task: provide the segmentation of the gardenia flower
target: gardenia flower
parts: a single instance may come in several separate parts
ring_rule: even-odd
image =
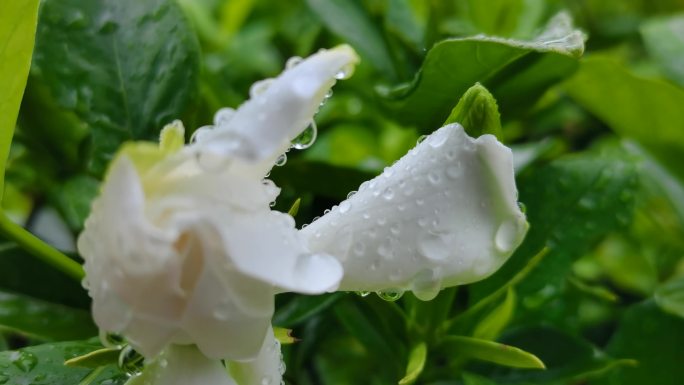
[[[419,298],[430,299],[443,287],[475,281],[494,272],[520,243],[528,226],[517,205],[511,151],[491,136],[470,139],[458,124],[441,127],[380,176],[362,185],[357,193],[303,230],[297,230],[291,216],[269,209],[280,190],[264,177],[293,139],[305,130],[336,80],[349,76],[358,59],[351,47],[343,46],[317,53],[288,68],[276,79],[254,84],[250,99],[234,111],[225,109],[216,114],[214,126],[197,129],[190,145],[184,145],[182,124],[174,123],[163,130],[159,147],[150,143],[129,143],[123,147],[113,161],[77,245],[85,260],[88,290],[93,300],[93,317],[102,331],[122,334],[134,348],[146,357],[146,369],[128,384],[280,384],[283,371],[279,347],[270,324],[274,308],[274,294],[285,291],[312,294],[341,290],[415,290]],[[229,362],[230,376],[219,360]]]

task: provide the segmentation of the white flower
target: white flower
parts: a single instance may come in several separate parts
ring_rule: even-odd
[[[490,134],[474,139],[467,136],[460,125],[454,124],[440,128],[379,176],[361,185],[358,192],[301,231],[308,240],[310,250],[334,255],[344,265],[344,276],[339,289],[358,291],[411,290],[421,299],[431,300],[442,288],[476,281],[484,278],[498,269],[521,243],[528,227],[525,217],[518,206],[511,151]]]
[[[228,119],[221,115],[213,129],[204,128],[193,144],[183,147],[183,126],[176,122],[163,130],[160,148],[150,143],[130,143],[124,146],[111,164],[100,195],[93,204],[92,210],[78,241],[78,248],[85,261],[86,285],[93,300],[94,319],[102,331],[123,334],[132,346],[150,360],[163,354],[168,362],[185,360],[215,369],[220,359],[245,362],[246,367],[274,367],[272,356],[263,353],[266,342],[273,340],[270,323],[274,308],[274,294],[283,290],[311,294],[335,290],[342,275],[341,264],[330,255],[310,253],[291,216],[269,209],[280,190],[263,177],[293,138],[307,126],[335,80],[349,73],[359,58],[347,45],[314,54],[286,71],[262,92],[256,93]],[[177,367],[150,364],[149,368],[163,384],[170,384]],[[196,348],[176,346],[193,344]]]

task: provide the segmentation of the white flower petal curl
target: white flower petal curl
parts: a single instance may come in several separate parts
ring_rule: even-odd
[[[219,360],[207,358],[194,346],[190,345],[184,346],[172,345],[161,355],[147,365],[143,372],[127,381],[125,385],[187,385],[191,384],[214,385],[238,385],[230,376]]]
[[[497,270],[521,243],[528,227],[525,217],[518,206],[511,151],[489,134],[474,140],[467,135],[459,124],[453,124],[441,128],[428,137],[381,175],[362,185],[357,193],[302,230],[312,251],[329,253],[337,257],[343,265],[345,273],[339,289],[356,291],[413,290],[422,300],[434,297],[441,288],[480,280]]]
[[[200,149],[206,155],[229,155],[249,162],[264,163],[271,167],[276,158],[290,147],[290,142],[310,124],[321,103],[337,79],[348,78],[359,59],[354,50],[349,45],[342,45],[328,50],[322,50],[303,60],[298,64],[286,70],[269,84],[263,91],[253,96],[239,107],[230,119],[213,129],[208,130],[198,137],[194,147]]]

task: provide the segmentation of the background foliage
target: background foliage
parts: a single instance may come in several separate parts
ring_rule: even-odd
[[[296,0],[287,2],[262,0],[43,0],[40,7],[32,62],[25,92],[21,74],[27,72],[38,1],[4,1],[0,6],[0,163],[7,158],[2,207],[5,215],[78,261],[74,244],[109,159],[124,140],[155,139],[162,125],[177,117],[193,128],[208,124],[217,108],[240,105],[254,81],[278,74],[287,58],[345,42],[352,45],[364,59],[353,78],[338,85],[315,119],[321,131],[316,145],[303,153],[290,153],[287,167],[276,168],[271,176],[283,190],[276,207],[285,212],[298,197],[302,200],[296,222],[303,225],[405,153],[423,135],[441,126],[467,89],[479,82],[497,99],[501,122],[495,111],[464,112],[473,126],[499,124],[503,140],[514,149],[520,200],[526,207],[531,229],[523,245],[500,271],[480,283],[445,290],[432,302],[421,302],[408,292],[395,302],[365,293],[338,293],[313,297],[280,294],[274,325],[291,328],[300,341],[285,348],[287,384],[465,384],[635,384],[678,385],[684,377],[684,64],[684,1],[680,0],[443,0]],[[89,300],[71,266],[60,267],[29,236],[3,218],[0,251],[0,384],[123,384],[126,373],[104,354],[90,367],[66,367],[62,362],[100,348],[89,312]],[[559,11],[566,11],[588,38],[585,52],[550,50],[536,38]],[[13,116],[24,93],[12,147]]]

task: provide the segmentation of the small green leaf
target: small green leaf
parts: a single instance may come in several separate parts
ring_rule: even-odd
[[[295,326],[327,308],[344,296],[344,293],[332,293],[330,294],[324,294],[316,296],[301,295],[293,294],[293,298],[288,302],[282,306],[278,306],[273,318],[273,324],[278,326],[289,327]]]
[[[39,0],[13,0],[0,3],[0,85],[0,136],[0,200],[3,194],[5,165],[7,160],[21,101],[23,96],[31,61],[35,37]]]
[[[71,308],[22,295],[5,292],[0,290],[0,327],[8,328],[25,335],[46,340],[68,340],[88,338],[97,335],[97,329],[93,323],[89,312],[84,310]]]
[[[458,123],[462,125],[469,136],[476,138],[485,134],[491,134],[497,137],[501,141],[503,136],[501,129],[500,115],[496,101],[491,93],[485,87],[478,83],[467,90],[444,123],[444,125],[452,123]]]
[[[684,277],[679,277],[664,284],[657,288],[654,295],[655,302],[660,308],[669,313],[684,318]]]
[[[517,368],[544,369],[544,363],[536,356],[521,349],[492,341],[469,337],[461,336],[450,336],[445,338],[441,344],[442,348],[450,354],[456,354],[471,358],[490,362],[505,366]]]
[[[427,358],[427,346],[425,342],[420,342],[412,348],[409,357],[406,371],[406,375],[399,381],[399,385],[409,385],[414,383],[418,378],[424,369]]]
[[[301,202],[301,198],[297,198],[288,211],[288,214],[293,217],[297,217],[296,216],[299,211],[300,206]]]
[[[81,356],[75,357],[65,361],[64,364],[69,367],[96,368],[112,364],[117,364],[120,356],[121,350],[120,348],[103,348],[88,353]]]
[[[502,303],[495,308],[477,324],[473,333],[473,337],[490,340],[497,338],[501,332],[511,320],[513,316],[516,304],[516,297],[514,289],[512,287],[508,287],[505,298]]]
[[[542,95],[545,90],[574,71],[577,65],[577,58],[584,52],[583,33],[574,29],[568,15],[562,14],[551,20],[543,32],[530,41],[525,41],[484,36],[448,39],[435,44],[428,53],[419,72],[411,84],[400,86],[393,90],[385,90],[383,93],[390,108],[396,110],[397,116],[403,122],[416,125],[425,131],[431,131],[445,120],[457,99],[470,87],[477,82],[483,83],[495,96],[501,108],[510,104],[517,107],[521,102],[530,109],[535,99]]]
[[[484,377],[470,373],[465,372],[462,376],[464,381],[464,385],[497,385],[496,383]]]

